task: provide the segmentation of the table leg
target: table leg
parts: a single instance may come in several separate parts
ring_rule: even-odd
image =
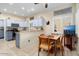
[[[55,42],[55,57],[57,53],[56,44],[56,40]]]

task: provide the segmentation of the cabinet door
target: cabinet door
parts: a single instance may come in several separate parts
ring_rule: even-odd
[[[4,21],[0,19],[0,27],[4,27]]]
[[[20,48],[20,41],[19,32],[16,32],[16,38],[15,36],[16,42],[16,47],[19,48]]]
[[[4,30],[0,30],[0,38],[3,38],[4,36]]]
[[[13,36],[12,34],[14,33],[11,31],[7,31],[6,33],[6,37],[7,39],[5,40],[12,40]]]

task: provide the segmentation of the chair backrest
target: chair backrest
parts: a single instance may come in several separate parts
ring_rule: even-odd
[[[48,44],[48,37],[45,35],[41,35],[43,36],[39,36],[39,41],[40,43],[38,44]]]
[[[57,34],[55,33],[51,33],[52,36]]]
[[[45,34],[40,34],[40,36],[45,36]]]
[[[64,47],[64,35],[61,35],[60,38],[60,42]]]

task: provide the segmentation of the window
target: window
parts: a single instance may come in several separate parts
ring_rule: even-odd
[[[45,22],[44,19],[40,18],[36,19],[34,19],[30,21],[30,24],[31,30],[43,30],[44,22]]]

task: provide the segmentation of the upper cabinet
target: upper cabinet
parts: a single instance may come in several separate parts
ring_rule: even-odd
[[[35,19],[31,21],[31,26],[38,27],[42,27],[44,24],[44,20],[42,19]]]
[[[28,27],[28,23],[27,25],[28,22],[27,21],[17,20],[7,20],[6,22],[6,26],[9,27],[13,27],[10,25],[14,24],[18,24],[20,28],[21,27]]]
[[[0,27],[3,27],[4,25],[4,20],[1,20],[0,18]]]
[[[43,28],[45,24],[45,20],[40,17],[36,18],[35,18],[29,21],[31,22],[29,23],[30,25],[30,31],[32,31],[43,30]]]

